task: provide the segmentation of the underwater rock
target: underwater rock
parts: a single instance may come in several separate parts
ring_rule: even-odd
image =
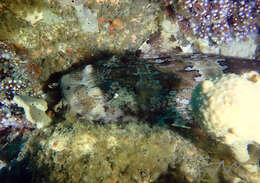
[[[235,38],[227,42],[224,42],[220,44],[215,44],[211,42],[206,38],[202,39],[199,39],[190,35],[185,35],[181,29],[178,24],[174,24],[166,19],[161,22],[161,25],[163,34],[161,40],[165,40],[160,42],[164,44],[164,50],[170,50],[177,46],[181,49],[184,54],[197,53],[199,52],[205,54],[213,54],[222,56],[237,57],[249,59],[254,59],[256,55],[256,52],[258,45],[256,41],[257,37],[257,33],[247,35],[247,40],[240,40],[239,38]],[[175,41],[173,42],[166,38],[169,33],[172,38],[170,39]]]
[[[99,55],[101,52],[123,54],[126,50],[130,51],[134,51],[154,32],[158,30],[158,18],[162,13],[158,3],[149,0],[137,1],[133,0],[127,1],[107,1],[85,0],[56,0],[52,1],[46,0],[41,1],[33,0],[22,1],[20,0],[2,1],[0,3],[0,40],[8,40],[13,43],[19,44],[29,51],[29,56],[41,65],[42,71],[41,79],[46,81],[53,74],[57,72],[62,72],[68,69],[74,64],[78,63],[83,60],[88,60],[93,56]],[[41,34],[41,39],[38,38]]]
[[[191,103],[195,118],[203,130],[212,137],[229,148],[235,160],[250,173],[254,174],[258,174],[259,169],[260,151],[259,147],[260,145],[260,123],[259,125],[260,117],[259,113],[260,93],[260,75],[256,72],[249,72],[242,75],[228,74],[217,77],[213,79],[202,81],[194,90]],[[257,153],[253,153],[251,151],[248,146],[252,146]],[[252,159],[256,162],[251,163]],[[252,153],[256,156],[252,157]]]
[[[122,124],[116,123],[109,123],[104,125],[88,123],[73,117],[71,120],[66,119],[51,130],[42,131],[36,135],[32,137],[27,145],[31,151],[35,156],[30,157],[30,166],[26,167],[32,172],[32,179],[36,182],[49,183],[56,182],[80,182],[85,183],[108,182],[114,181],[131,183],[142,182],[157,182],[158,176],[164,176],[170,164],[172,170],[174,170],[181,164],[183,170],[181,175],[186,178],[197,180],[201,179],[199,168],[208,165],[208,155],[197,150],[195,146],[188,140],[182,137],[178,134],[168,129],[158,126],[150,127],[142,121],[137,120]],[[69,127],[66,123],[70,124]]]
[[[31,122],[36,125],[37,128],[41,128],[45,127],[49,125],[51,121],[51,118],[44,112],[48,109],[47,104],[47,103],[45,100],[27,96],[21,96],[15,95],[17,96],[14,96],[13,102],[15,102],[18,106],[23,108],[25,112],[26,118]]]
[[[79,5],[75,5],[76,14],[77,16],[82,29],[82,32],[86,33],[89,32],[98,32],[99,30],[98,26],[98,22],[97,13],[93,12],[89,9],[87,7],[83,7],[85,6],[81,4]]]

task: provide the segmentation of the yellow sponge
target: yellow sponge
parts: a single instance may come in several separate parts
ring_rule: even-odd
[[[194,90],[191,103],[195,119],[205,132],[217,140],[229,146],[233,152],[236,159],[240,162],[245,162],[249,160],[249,154],[247,150],[247,145],[253,143],[260,144],[260,75],[256,72],[252,71],[242,75],[230,74],[222,75],[213,79],[203,81]]]

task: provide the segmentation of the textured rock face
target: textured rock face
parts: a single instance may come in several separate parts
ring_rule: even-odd
[[[118,126],[112,123],[104,125],[99,125],[87,123],[73,119],[72,124],[69,128],[62,128],[63,124],[70,121],[64,121],[64,123],[60,123],[57,127],[45,132],[41,132],[41,140],[38,144],[38,137],[33,138],[29,146],[33,149],[36,155],[32,157],[32,165],[39,167],[33,169],[33,180],[36,182],[48,183],[61,182],[78,182],[87,183],[110,182],[125,182],[129,183],[154,182],[163,182],[165,181],[158,181],[159,177],[164,176],[169,166],[173,168],[180,164],[182,172],[190,179],[199,179],[200,175],[200,167],[205,167],[208,163],[208,156],[197,151],[195,146],[187,140],[183,138],[178,134],[164,128],[157,126],[151,128],[142,122],[138,121]],[[165,182],[174,182],[172,179]],[[191,152],[195,153],[191,156]]]
[[[258,73],[254,72],[250,72],[242,75],[229,74],[221,76],[211,80],[206,80],[201,83],[195,88],[192,99],[192,107],[196,119],[205,132],[230,148],[236,160],[241,163],[245,163],[251,159],[251,153],[247,146],[250,144],[256,144],[258,147],[260,142],[260,137],[259,133],[260,129],[260,117],[258,107],[260,100],[260,77]],[[256,170],[259,165],[244,165],[251,172]]]

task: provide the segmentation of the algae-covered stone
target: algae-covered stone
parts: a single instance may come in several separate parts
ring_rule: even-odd
[[[174,170],[180,160],[182,166],[188,167],[184,171],[185,176],[188,175],[192,178],[199,177],[198,167],[205,166],[207,156],[200,154],[192,144],[177,134],[168,129],[157,126],[151,127],[141,121],[120,125],[117,123],[110,123],[103,125],[93,124],[74,118],[70,126],[65,127],[68,120],[64,121],[56,126],[52,126],[52,130],[41,131],[38,135],[32,138],[36,143],[29,143],[28,146],[32,148],[35,156],[31,157],[31,164],[33,168],[33,180],[37,182],[47,183],[58,182],[78,182],[87,183],[110,182],[115,181],[125,183],[157,182],[158,177],[162,176],[166,173],[170,162]],[[45,139],[48,143],[37,143],[38,139]],[[192,150],[193,156],[190,155]]]
[[[45,111],[49,108],[47,107],[47,103],[45,100],[27,96],[22,96],[16,95],[13,100],[17,105],[24,108],[25,114],[27,119],[34,124],[36,124],[37,129],[38,128],[42,128],[45,127],[49,125],[51,121],[51,119],[47,114],[46,116]]]
[[[98,26],[98,22],[97,13],[93,12],[88,8],[81,4],[82,5],[79,5],[75,6],[76,14],[78,18],[79,23],[80,23],[82,30],[84,33],[91,32],[97,32],[99,31]]]

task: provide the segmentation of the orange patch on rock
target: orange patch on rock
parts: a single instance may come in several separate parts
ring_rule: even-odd
[[[102,27],[102,23],[109,23],[109,28],[108,26],[109,32],[110,35],[114,35],[115,33],[114,34],[115,29],[123,29],[124,27],[124,25],[122,21],[118,19],[113,20],[109,20],[102,17],[99,17],[98,22],[98,26],[100,31]]]
[[[116,19],[112,21],[112,25],[117,27],[121,29],[124,28],[124,25],[122,21],[118,19]]]
[[[66,48],[66,53],[67,53],[71,54],[73,51],[73,50],[68,48],[67,50]]]
[[[108,182],[111,183],[115,183],[118,182],[114,179],[112,179]]]

